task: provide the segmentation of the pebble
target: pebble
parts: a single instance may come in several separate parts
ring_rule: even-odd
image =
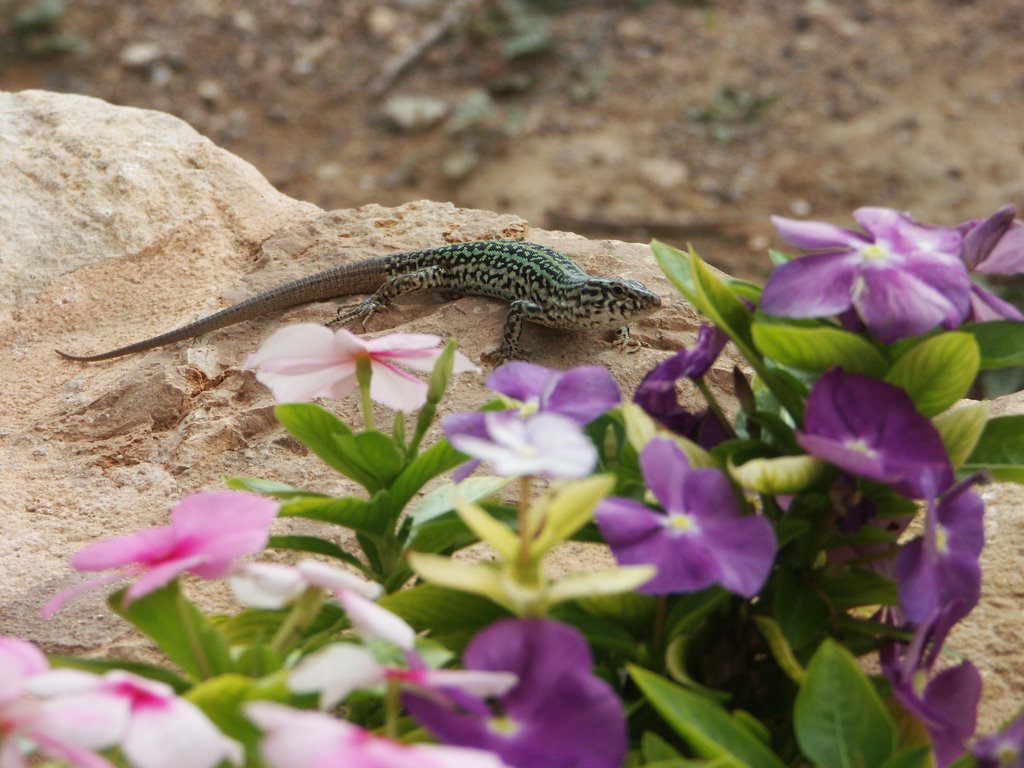
[[[382,108],[384,114],[391,123],[403,131],[423,130],[436,124],[449,114],[450,107],[446,101],[429,96],[421,95],[395,95],[386,100]]]
[[[121,63],[127,67],[141,69],[151,65],[163,57],[164,53],[162,46],[155,42],[134,42],[122,49],[120,56]]]

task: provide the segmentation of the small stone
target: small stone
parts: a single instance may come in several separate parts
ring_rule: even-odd
[[[480,154],[471,149],[460,149],[448,155],[443,159],[441,167],[443,175],[450,181],[457,181],[465,179],[477,168],[481,160]]]
[[[196,90],[197,95],[205,102],[211,106],[221,101],[224,96],[224,89],[222,85],[219,81],[212,79],[204,79],[198,83]]]
[[[641,177],[649,184],[660,189],[667,190],[680,187],[686,183],[689,177],[689,169],[684,163],[668,158],[650,158],[641,161],[638,166],[638,171]]]
[[[795,199],[789,202],[789,210],[794,216],[805,217],[809,215],[812,211],[812,206],[810,202],[804,199]]]
[[[383,104],[383,113],[392,124],[404,131],[423,130],[436,124],[450,112],[450,106],[443,100],[428,96],[416,95],[398,95],[390,98]]]
[[[120,57],[121,63],[128,68],[139,69],[148,67],[163,57],[164,53],[162,46],[155,42],[137,42],[127,45],[122,51]]]
[[[616,29],[616,33],[621,40],[630,44],[640,44],[648,42],[650,35],[646,24],[639,18],[635,16],[629,16],[619,23]]]
[[[394,33],[399,23],[399,15],[389,8],[380,6],[376,6],[367,14],[366,21],[366,25],[371,34],[376,37],[381,38],[386,37]]]
[[[315,171],[318,181],[325,182],[335,182],[342,178],[344,174],[344,168],[341,163],[335,162],[326,162],[319,165]]]

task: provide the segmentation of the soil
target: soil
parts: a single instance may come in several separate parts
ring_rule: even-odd
[[[244,3],[79,0],[31,34],[7,18],[7,35],[0,34],[0,89],[43,88],[98,96],[115,103],[161,110],[180,116],[220,145],[254,163],[281,191],[329,210],[372,202],[388,205],[424,198],[521,215],[536,227],[643,242],[653,236],[679,244],[693,240],[708,261],[731,273],[757,279],[769,267],[764,248],[775,243],[768,215],[811,216],[849,223],[849,211],[864,204],[907,209],[924,221],[951,224],[1024,199],[1021,125],[1024,118],[1024,6],[999,0],[890,0],[753,3],[730,0],[630,2],[371,0],[254,0]],[[389,66],[440,26],[442,34],[393,79],[381,81]],[[73,52],[36,59],[23,53],[71,45]],[[21,9],[42,7],[49,0],[18,0]]]

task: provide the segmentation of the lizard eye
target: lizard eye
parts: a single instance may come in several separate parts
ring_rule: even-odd
[[[624,286],[616,284],[612,284],[610,288],[612,295],[616,298],[625,298],[627,294],[626,288]]]

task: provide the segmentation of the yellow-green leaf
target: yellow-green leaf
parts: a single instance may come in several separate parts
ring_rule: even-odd
[[[920,414],[930,417],[942,413],[967,394],[977,375],[980,365],[980,353],[977,341],[971,334],[957,331],[944,333],[930,337],[915,345],[900,356],[892,366],[885,380],[907,391]]]
[[[753,459],[737,466],[730,460],[728,464],[728,472],[741,487],[762,494],[787,494],[799,492],[809,486],[821,473],[826,465],[820,460],[811,456],[801,455]]]
[[[542,521],[539,535],[530,543],[529,552],[531,559],[539,559],[556,546],[569,538],[584,525],[591,520],[597,503],[609,493],[614,485],[614,477],[610,475],[596,475],[588,478],[565,485],[550,499],[542,499],[537,502],[536,507],[543,505],[543,509],[531,510],[531,519]]]
[[[979,402],[940,414],[932,419],[941,437],[954,469],[958,469],[967,461],[983,432],[988,419],[988,410],[987,403]]]

